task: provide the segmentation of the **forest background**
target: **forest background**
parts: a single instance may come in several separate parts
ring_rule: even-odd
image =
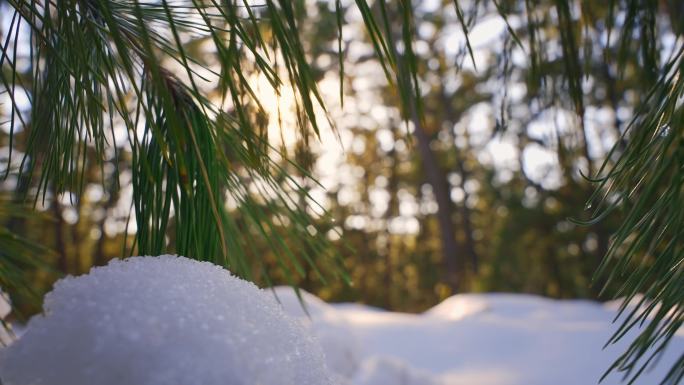
[[[308,215],[304,233],[326,239],[319,243],[302,243],[291,219],[272,209],[278,196],[239,170],[249,168],[242,157],[235,160],[239,183],[251,197],[248,215],[239,202],[227,196],[223,210],[234,221],[233,236],[243,238],[246,265],[237,271],[260,284],[294,284],[328,301],[357,301],[389,309],[413,312],[424,310],[454,293],[505,291],[537,294],[557,298],[611,298],[626,278],[614,280],[601,296],[604,280],[592,280],[621,221],[622,209],[589,226],[575,223],[593,217],[590,198],[599,186],[586,177],[598,175],[605,161],[609,168],[625,147],[623,134],[662,72],[661,67],[680,52],[681,4],[664,1],[656,7],[657,28],[630,22],[631,3],[580,2],[564,16],[552,2],[478,1],[454,7],[451,1],[416,1],[412,11],[413,48],[409,53],[401,44],[405,24],[401,14],[389,15],[388,36],[397,40],[394,56],[410,55],[420,94],[415,108],[405,109],[407,96],[388,81],[364,25],[365,14],[352,2],[301,1],[293,7],[313,76],[327,107],[314,106],[318,124],[312,128],[291,87],[274,94],[267,77],[245,56],[242,69],[253,89],[237,89],[230,92],[254,94],[237,113],[270,142],[269,151],[279,171],[274,177]],[[19,113],[28,116],[32,73],[27,46],[14,47],[23,95],[1,95],[0,161],[32,169],[33,173],[9,174],[0,184],[5,209],[0,209],[0,219],[5,228],[34,244],[41,261],[22,271],[36,294],[41,295],[63,274],[80,274],[111,259],[141,253],[133,207],[136,163],[123,126],[114,126],[106,139],[110,146],[101,162],[98,140],[82,147],[76,167],[84,172],[66,189],[35,176],[56,163],[36,155],[23,165],[22,158],[34,141],[30,124],[19,123]],[[18,318],[25,318],[41,309],[29,292],[12,292]],[[201,36],[186,44],[186,54],[209,67],[214,64],[205,44],[208,37]],[[41,214],[19,215],[12,207],[23,205],[25,196],[33,197]],[[12,13],[2,1],[2,42],[11,36]],[[162,247],[176,251],[180,242],[171,222]],[[221,82],[202,85],[211,99],[220,100],[225,90]],[[250,213],[259,211],[269,222],[268,230],[248,225]],[[304,254],[308,263],[281,257],[285,250]],[[576,45],[575,62],[568,62],[568,38]],[[578,83],[567,77],[572,70],[582,74]],[[626,46],[644,55],[623,55]],[[267,20],[268,9],[259,14]]]

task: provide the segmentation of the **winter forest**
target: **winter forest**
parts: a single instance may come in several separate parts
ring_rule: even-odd
[[[70,0],[0,0],[0,385],[483,385],[684,384],[684,133],[684,3],[678,0]]]

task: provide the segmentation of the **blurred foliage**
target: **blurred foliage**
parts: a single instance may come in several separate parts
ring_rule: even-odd
[[[354,285],[322,283],[311,276],[300,281],[304,288],[332,301],[357,300],[383,307],[407,311],[420,311],[459,291],[507,291],[533,293],[560,298],[599,298],[604,279],[592,283],[592,277],[608,249],[611,236],[619,226],[618,214],[588,226],[577,225],[577,220],[590,218],[586,205],[596,185],[581,175],[593,175],[605,160],[610,164],[622,150],[617,148],[608,159],[608,152],[627,127],[621,116],[636,108],[655,80],[639,76],[647,64],[630,57],[623,60],[630,75],[618,76],[617,68],[605,63],[605,55],[617,56],[618,47],[603,47],[598,39],[584,41],[584,66],[598,69],[587,78],[582,104],[588,123],[571,117],[577,102],[556,86],[541,87],[541,83],[563,85],[568,73],[559,52],[549,52],[531,65],[513,57],[525,54],[508,30],[497,29],[496,41],[474,50],[484,57],[475,69],[467,47],[448,49],[444,45],[459,17],[439,7],[431,11],[416,10],[414,16],[428,33],[416,35],[414,45],[422,48],[416,56],[424,118],[420,125],[427,134],[437,167],[448,183],[452,206],[449,215],[456,227],[460,281],[456,287],[447,279],[433,188],[416,145],[415,125],[405,126],[400,112],[390,107],[382,107],[389,118],[377,119],[377,107],[355,109],[362,126],[348,125],[353,136],[339,171],[353,176],[353,182],[339,182],[328,190],[325,201],[343,234],[337,244],[350,246],[342,255]],[[546,45],[562,47],[551,4],[537,8],[536,32],[548,35]],[[401,105],[394,87],[387,85],[358,96],[350,89],[350,98],[376,97],[385,106]],[[320,45],[322,36],[334,42],[333,15],[322,13],[310,38]],[[531,175],[530,165],[524,160],[526,151],[541,149],[547,154],[545,175]],[[499,11],[490,4],[466,9],[469,19],[493,19]],[[592,5],[596,23],[586,27],[598,36],[607,33],[600,19],[608,14],[608,6]],[[495,159],[499,154],[488,146],[505,141],[513,155],[501,153],[503,160]],[[520,21],[525,10],[523,5],[507,9],[507,19]],[[519,25],[513,32],[520,41],[532,40],[526,25]],[[367,57],[361,56],[355,61],[347,60],[347,69],[366,65]],[[334,63],[333,58],[319,59],[331,53],[318,51],[312,62]],[[611,283],[603,298],[611,298],[623,281]],[[342,81],[352,85],[359,81],[350,70]],[[352,47],[359,42],[346,42]]]
[[[151,3],[107,1],[40,3],[10,0],[1,2],[3,21],[0,81],[3,107],[2,136],[4,186],[16,206],[34,204],[39,211],[50,213],[55,219],[54,225],[35,228],[12,218],[3,230],[30,240],[38,240],[56,252],[52,273],[42,272],[46,282],[33,282],[15,271],[0,270],[1,282],[21,310],[25,304],[14,288],[35,286],[40,294],[61,274],[78,274],[113,257],[133,254],[154,255],[171,252],[223,265],[249,280],[264,274],[264,268],[252,269],[247,265],[260,257],[251,253],[255,237],[266,243],[277,256],[290,282],[308,265],[330,278],[345,278],[334,261],[325,272],[315,267],[316,259],[336,258],[337,254],[324,238],[308,236],[313,218],[294,202],[309,174],[293,180],[274,159],[285,159],[269,142],[264,110],[253,88],[252,79],[260,75],[271,94],[291,91],[297,101],[299,134],[319,133],[319,122],[327,117],[315,115],[314,108],[324,108],[300,41],[295,14],[301,15],[301,2],[268,2],[263,5],[205,2],[167,2]],[[24,265],[35,266],[35,252],[28,247],[23,254]],[[285,228],[276,224],[279,218],[287,218],[290,225]],[[10,249],[19,258],[23,242]],[[33,302],[28,312],[36,312],[38,303]],[[33,268],[18,269],[31,276]],[[282,232],[293,241],[285,244]],[[315,219],[325,220],[325,212]]]
[[[8,230],[0,234],[4,246],[12,238],[18,247],[2,249],[4,277],[22,276],[36,293],[44,293],[61,274],[79,274],[124,254],[177,252],[220,263],[260,284],[294,284],[331,301],[357,301],[401,311],[421,311],[454,293],[470,291],[514,291],[564,298],[610,298],[644,293],[645,311],[629,312],[613,342],[642,319],[654,318],[614,366],[634,380],[682,323],[682,169],[682,7],[678,1],[434,1],[266,1],[260,5],[206,2],[75,2],[44,21],[37,3],[12,0],[0,3],[4,10],[16,10],[3,39],[4,124],[10,130],[0,131],[3,164],[9,164],[2,188],[11,196],[0,204],[0,220]],[[36,49],[19,61],[11,42],[19,36],[19,19],[29,23]],[[9,290],[20,314],[33,314],[39,308],[10,283],[0,281]],[[344,158],[336,164],[321,164],[331,146],[344,147]],[[51,218],[17,215],[29,196],[39,211]],[[684,377],[684,356],[663,383],[676,384]],[[17,100],[21,90],[31,102],[30,112]],[[33,257],[12,263],[25,247]],[[189,10],[204,18],[184,18]]]
[[[417,5],[412,14],[416,31],[409,65],[416,70],[421,117],[404,110],[406,95],[390,84],[376,81],[383,68],[375,68],[375,82],[352,70],[345,73],[344,83],[351,85],[349,93],[362,100],[352,114],[360,114],[347,125],[352,135],[344,162],[336,166],[341,174],[352,176],[328,189],[326,200],[342,234],[339,243],[351,246],[342,256],[354,285],[324,284],[311,275],[299,284],[329,301],[360,301],[382,307],[406,311],[421,311],[452,294],[465,291],[510,291],[540,294],[553,297],[605,299],[626,296],[619,329],[608,343],[615,343],[630,329],[646,323],[630,347],[609,370],[622,371],[630,383],[659,355],[683,322],[681,215],[682,211],[681,144],[682,56],[681,21],[677,2],[633,2],[587,3],[526,1],[522,2],[474,2],[450,13],[447,2],[430,10]],[[405,21],[390,14],[386,35],[398,43]],[[674,366],[662,383],[678,384],[684,376],[684,356]],[[494,30],[489,44],[472,43],[479,23]],[[470,30],[469,38],[454,44],[454,28]],[[346,69],[367,66],[365,55],[346,62]],[[454,238],[454,253],[449,252],[444,216]],[[533,153],[542,154],[542,170],[534,169]],[[447,186],[447,203],[439,201],[439,190]],[[373,107],[371,100],[400,108]],[[504,20],[505,28],[490,22],[497,16]],[[637,307],[626,307],[641,292]],[[379,18],[384,13],[381,2],[374,11]],[[358,43],[348,40],[349,52]]]

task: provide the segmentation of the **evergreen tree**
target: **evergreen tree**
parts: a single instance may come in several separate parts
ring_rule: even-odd
[[[303,42],[301,26],[309,5],[305,1],[267,0],[260,5],[236,1],[42,1],[6,0],[0,4],[9,21],[1,40],[0,79],[9,114],[4,177],[16,179],[16,194],[3,202],[0,217],[22,217],[24,198],[50,207],[59,222],[64,218],[62,199],[75,203],[76,216],[87,199],[83,186],[99,177],[112,209],[122,176],[130,177],[136,237],[123,247],[139,254],[159,254],[170,249],[196,259],[213,261],[247,277],[262,276],[265,265],[253,266],[255,238],[265,239],[287,281],[316,271],[321,280],[343,275],[333,248],[325,236],[334,226],[311,215],[308,170],[288,162],[287,155],[272,146],[264,120],[265,111],[251,80],[263,76],[275,94],[292,93],[301,138],[319,134],[323,123],[316,109],[326,110],[310,60],[314,49]],[[618,281],[614,294],[626,296],[625,304],[643,292],[639,307],[629,312],[613,341],[644,320],[647,325],[614,367],[634,379],[655,358],[683,322],[682,241],[682,130],[683,56],[681,6],[678,1],[614,1],[607,5],[568,0],[443,2],[454,11],[465,39],[463,58],[476,62],[468,34],[483,9],[495,9],[510,30],[501,56],[506,80],[507,54],[517,47],[527,55],[523,73],[527,81],[529,105],[554,100],[575,113],[579,123],[577,145],[570,148],[559,140],[556,149],[566,176],[580,187],[579,171],[596,182],[588,224],[599,222],[616,210],[621,222],[609,245],[606,232],[599,233],[606,255],[596,275],[606,288]],[[412,1],[357,0],[354,5],[363,19],[368,39],[391,87],[402,118],[411,124],[430,185],[438,201],[438,230],[442,233],[440,250],[454,288],[461,281],[466,257],[473,269],[480,263],[471,230],[463,230],[459,248],[445,173],[430,146],[430,106],[423,100],[422,81],[427,71],[416,47],[417,11]],[[616,114],[617,143],[601,165],[590,155],[584,120],[593,93],[588,78],[608,95],[616,113],[627,90],[635,91],[631,118],[624,121]],[[8,225],[0,230],[0,286],[18,294],[44,250],[12,233]],[[338,0],[317,9],[336,15],[325,31],[337,38],[338,70],[344,75],[344,3]],[[65,234],[56,234],[57,258],[62,272],[72,270],[63,241]],[[676,384],[684,378],[684,355],[662,383]],[[453,122],[458,111],[444,99],[436,99],[443,107],[440,120]],[[459,153],[453,161],[464,184],[470,161]],[[464,200],[458,217],[464,229],[473,221],[473,213]],[[507,130],[504,94],[498,127]],[[397,189],[396,171],[388,175],[389,188]],[[79,242],[83,229],[72,231],[72,241]],[[561,200],[578,191],[557,192]],[[638,78],[638,84],[626,84],[624,80]],[[387,216],[397,209],[391,201]]]

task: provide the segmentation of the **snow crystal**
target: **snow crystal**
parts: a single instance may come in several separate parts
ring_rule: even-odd
[[[0,377],[4,385],[64,385],[166,385],[171,384],[196,385],[327,385],[331,383],[320,347],[300,324],[286,316],[272,295],[212,264],[173,256],[137,257],[112,262],[107,266],[93,269],[88,275],[60,280],[45,298],[44,314],[31,319],[25,334],[4,352],[0,366]]]
[[[348,322],[339,316],[338,311],[332,306],[326,303],[310,293],[300,290],[300,296],[298,297],[292,287],[275,287],[275,294],[288,315],[298,318],[318,340],[324,351],[327,367],[338,376],[338,382],[344,382],[357,372],[361,359],[359,353],[361,344]]]

